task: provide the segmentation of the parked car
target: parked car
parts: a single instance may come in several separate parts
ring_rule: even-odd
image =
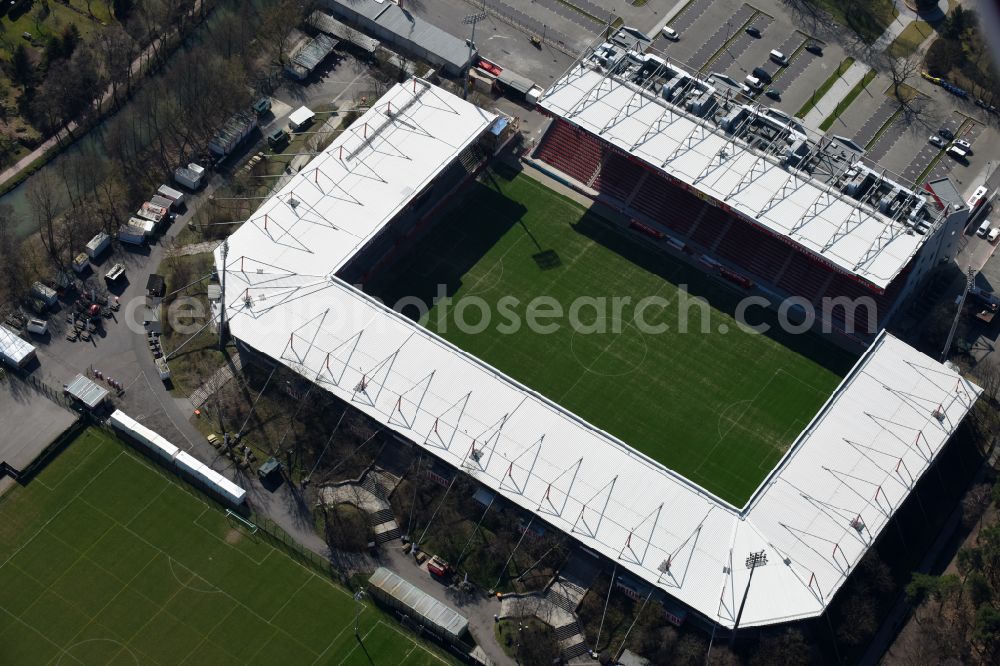
[[[765,93],[768,97],[777,101],[780,101],[781,97],[781,91],[776,88],[769,88]]]
[[[972,154],[972,146],[970,142],[964,139],[956,139],[953,144],[965,150],[968,153]]]
[[[668,26],[664,26],[661,31],[663,37],[669,40],[674,41],[679,41],[679,35],[676,30]]]
[[[995,243],[1000,236],[1000,227],[996,227],[991,229],[986,239],[991,243]]]
[[[748,26],[745,30],[746,33],[755,38],[761,38],[761,31],[757,27],[753,26]]]
[[[978,228],[976,234],[983,238],[987,237],[991,227],[989,219],[982,222]]]
[[[962,163],[966,163],[968,158],[968,152],[964,149],[956,145],[952,145],[947,148],[946,154],[954,159]]]
[[[940,136],[936,135],[932,135],[928,139],[929,143],[939,148],[944,148],[945,142]]]
[[[772,77],[763,67],[757,67],[752,70],[752,75],[766,84],[770,84],[772,81]]]
[[[938,130],[938,135],[945,139],[949,141],[954,139],[954,133],[950,130],[943,127]]]
[[[805,45],[805,50],[818,56],[820,56],[823,54],[822,47],[819,43],[813,42]]]

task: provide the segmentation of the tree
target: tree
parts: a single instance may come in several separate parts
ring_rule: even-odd
[[[779,633],[767,636],[761,640],[750,660],[750,666],[767,666],[771,664],[783,664],[783,666],[804,666],[814,661],[811,648],[800,630],[789,628]]]
[[[121,88],[125,87],[125,96],[129,96],[131,89],[132,63],[138,55],[139,51],[137,44],[127,32],[118,25],[107,27],[96,32],[93,44],[94,51],[100,61],[102,70],[107,78],[111,88],[112,103],[116,107],[121,103],[119,92]]]
[[[699,636],[692,632],[688,632],[679,640],[674,651],[672,663],[682,665],[699,666],[704,663],[706,653],[708,648],[707,641]]]
[[[984,605],[978,609],[975,619],[975,625],[973,637],[980,645],[984,656],[992,663],[996,663],[996,658],[1000,650],[1000,611],[989,605]]]
[[[27,47],[21,42],[14,50],[12,57],[12,63],[13,77],[15,81],[25,86],[31,85],[34,79],[34,65]]]
[[[0,265],[4,266],[0,274],[0,303],[15,301],[25,288],[26,284],[23,255],[20,249],[20,243],[15,233],[16,223],[12,209],[7,206],[0,206]]]
[[[865,590],[856,589],[839,604],[838,619],[836,633],[837,639],[850,646],[857,646],[870,639],[878,625],[876,617],[876,602],[873,596]]]
[[[27,182],[27,198],[37,227],[40,240],[46,252],[53,262],[60,268],[65,268],[62,238],[59,232],[57,221],[58,211],[58,203],[55,180],[50,171],[42,170]]]
[[[113,14],[118,21],[124,23],[129,17],[134,7],[134,0],[113,0],[112,6]]]
[[[536,620],[530,620],[522,624],[518,621],[519,631],[517,655],[518,661],[526,666],[547,666],[553,663],[559,656],[559,645],[554,631],[549,625]]]
[[[966,10],[962,5],[957,5],[949,14],[946,18],[942,27],[941,33],[944,38],[951,40],[955,40],[960,39],[968,28],[975,26],[977,19],[975,11]]]
[[[918,97],[914,88],[906,83],[919,74],[920,68],[919,60],[911,56],[904,58],[890,58],[888,63],[890,75],[892,79],[892,95],[909,120],[920,111],[915,105]]]
[[[48,0],[43,0],[35,9],[32,15],[33,16],[36,32],[41,32],[41,23],[47,19],[51,13],[51,11]]]

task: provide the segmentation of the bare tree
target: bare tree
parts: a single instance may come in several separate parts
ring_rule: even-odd
[[[64,247],[58,223],[58,215],[59,203],[56,190],[57,184],[54,177],[50,171],[43,170],[29,180],[27,187],[27,198],[37,225],[39,237],[46,252],[51,259],[60,269],[66,267],[63,252]]]
[[[24,272],[24,263],[19,241],[16,235],[16,219],[13,214],[13,210],[8,206],[0,206],[0,263],[4,268],[0,273],[0,303],[15,300],[22,292],[26,284]]]
[[[891,94],[905,115],[907,120],[911,120],[919,114],[917,103],[919,99],[919,93],[908,82],[918,75],[921,67],[919,60],[913,56],[902,58],[889,58],[888,63],[889,72],[892,79]]]

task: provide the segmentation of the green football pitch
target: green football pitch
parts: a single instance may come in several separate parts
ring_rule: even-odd
[[[691,267],[638,244],[583,207],[525,176],[488,172],[400,262],[366,288],[392,306],[413,295],[426,304],[443,292],[453,297],[447,307],[439,301],[422,322],[431,330],[733,504],[742,505],[833,391],[850,365],[851,357],[815,335],[760,335],[739,329],[733,316],[739,294],[710,280]],[[565,316],[542,321],[556,326],[553,333],[527,327],[529,303],[543,296],[547,312],[557,304]],[[776,325],[773,312],[756,307],[746,323]],[[641,312],[647,327],[637,324],[638,303],[647,296],[659,298]],[[574,319],[570,316],[575,298],[590,297],[589,303],[580,302]],[[695,296],[708,300],[706,308],[691,303]],[[687,332],[682,332],[682,313],[687,313]],[[417,316],[411,306],[402,312]]]
[[[76,440],[26,486],[13,488],[0,499],[0,663],[7,664],[334,664],[428,666],[447,663],[394,626],[395,621],[363,601],[358,642],[354,630],[353,596],[225,518],[225,511],[196,497],[139,455],[97,430],[88,430]]]

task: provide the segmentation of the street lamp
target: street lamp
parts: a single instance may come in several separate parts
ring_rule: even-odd
[[[757,552],[751,552],[745,562],[745,566],[750,572],[745,590],[738,612],[730,639],[730,647],[732,648],[735,643],[736,635],[750,587],[754,570],[767,564],[767,557],[764,550]]]
[[[478,22],[487,18],[488,16],[487,12],[483,11],[478,13],[466,16],[462,20],[462,24],[471,24],[471,35],[468,41],[469,53],[467,66],[464,78],[463,93],[463,99],[467,99],[469,74],[469,69],[473,55],[475,34],[475,27]]]
[[[359,638],[359,620],[362,607],[361,601],[364,597],[364,589],[362,588],[357,591],[353,596],[355,602],[355,619],[354,626],[355,636]]]

